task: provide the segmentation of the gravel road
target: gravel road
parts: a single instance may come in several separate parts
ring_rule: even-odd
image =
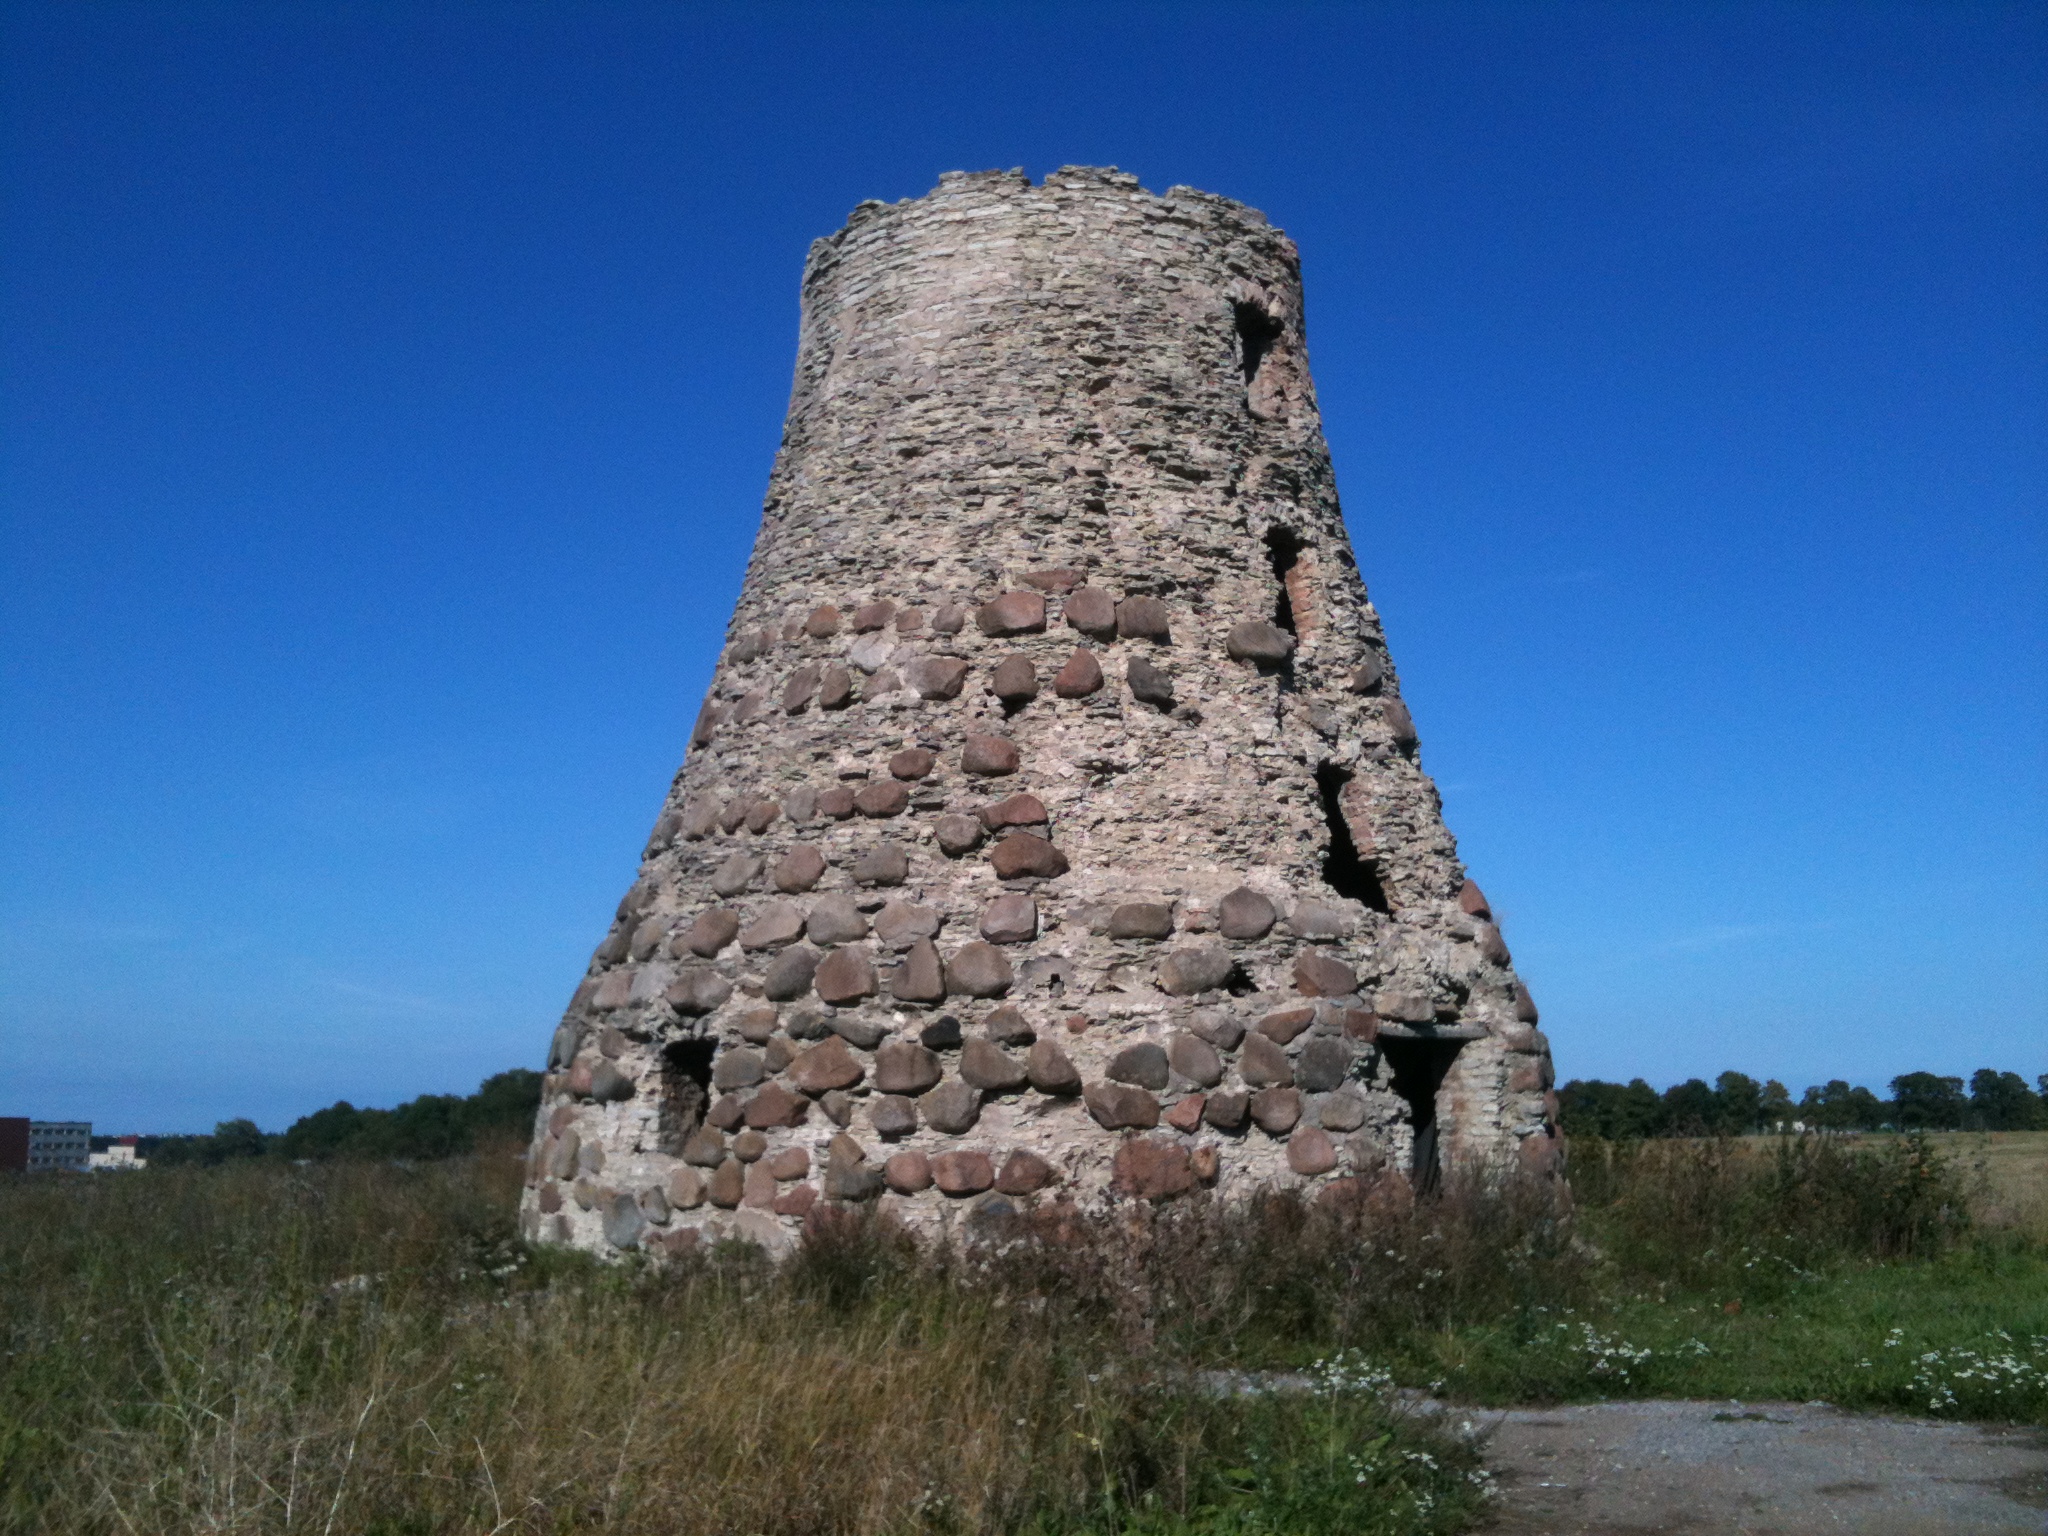
[[[1819,1404],[1640,1401],[1489,1413],[1453,1409],[1452,1423],[1467,1419],[1490,1437],[1488,1458],[1504,1490],[1492,1536],[1896,1536],[2041,1536],[2048,1531],[2048,1439],[2039,1432],[1845,1413]]]

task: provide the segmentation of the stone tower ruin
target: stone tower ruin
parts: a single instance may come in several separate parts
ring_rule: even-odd
[[[1395,1177],[1426,1186],[1442,1168],[1558,1170],[1549,1050],[1485,898],[1460,864],[1343,523],[1308,366],[1297,249],[1254,209],[1181,186],[1156,196],[1116,170],[1066,168],[1035,186],[1021,173],[949,174],[923,199],[862,205],[808,257],[792,403],[727,645],[641,864],[552,1041],[523,1210],[529,1234],[592,1249],[676,1249],[730,1235],[783,1246],[816,1204],[879,1201],[912,1226],[936,1231],[1016,1208],[1293,1187],[1339,1202]]]

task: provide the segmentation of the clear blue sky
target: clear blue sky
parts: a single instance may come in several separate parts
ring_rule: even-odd
[[[61,4],[0,6],[0,1039],[9,1068],[0,1110],[164,1131],[247,1113],[271,1129],[338,1097],[379,1105],[534,1063],[633,866],[673,769],[736,592],[787,397],[804,250],[862,199],[920,195],[948,168],[1120,164],[1155,189],[1186,182],[1260,206],[1303,248],[1313,362],[1351,528],[1453,825],[1542,1005],[1562,1075],[1885,1080],[1904,1069],[2048,1071],[2048,91],[2048,12],[2036,5],[806,6]]]

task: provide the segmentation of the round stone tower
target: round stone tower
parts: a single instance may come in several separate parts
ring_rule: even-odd
[[[1297,249],[1254,209],[1180,186],[1155,196],[1118,171],[1068,167],[1035,186],[1021,173],[949,174],[923,199],[862,205],[807,261],[795,386],[757,540],[722,658],[639,871],[552,1041],[523,1214],[530,1234],[594,1249],[683,1247],[729,1234],[781,1246],[818,1202],[879,1202],[928,1230],[1032,1205],[1293,1187],[1340,1202],[1391,1178],[1427,1185],[1443,1167],[1558,1172],[1549,1051],[1484,896],[1461,867],[1343,523],[1308,367]]]

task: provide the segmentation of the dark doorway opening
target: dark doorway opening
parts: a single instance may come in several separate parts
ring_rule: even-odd
[[[1393,1091],[1408,1104],[1413,1143],[1409,1173],[1412,1185],[1418,1194],[1434,1193],[1441,1181],[1441,1163],[1436,1106],[1437,1094],[1463,1042],[1393,1038],[1382,1035],[1377,1044],[1391,1070]]]
[[[1273,623],[1290,634],[1299,634],[1287,577],[1297,565],[1303,546],[1301,540],[1291,529],[1275,526],[1266,532],[1265,541],[1272,570],[1277,583],[1278,591]]]
[[[1317,768],[1316,779],[1330,840],[1322,871],[1326,883],[1339,895],[1356,900],[1381,913],[1391,913],[1391,908],[1373,862],[1361,856],[1341,808],[1341,793],[1353,776],[1334,764],[1326,762]]]
[[[703,1123],[710,1101],[713,1057],[717,1048],[715,1041],[694,1039],[673,1042],[662,1049],[661,1058],[657,1135],[661,1150],[679,1156],[685,1141]]]
[[[1263,360],[1283,331],[1282,324],[1256,303],[1240,302],[1234,305],[1235,323],[1240,346],[1240,357],[1243,377],[1247,384],[1254,380]]]

